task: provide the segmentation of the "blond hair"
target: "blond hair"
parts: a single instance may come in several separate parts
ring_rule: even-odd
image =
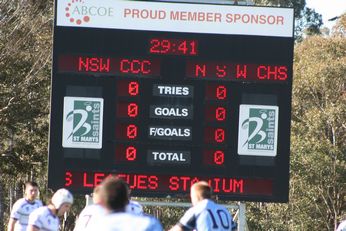
[[[192,185],[191,189],[192,191],[192,187],[195,190],[196,194],[199,198],[206,199],[211,199],[212,193],[212,187],[205,181],[200,181]]]

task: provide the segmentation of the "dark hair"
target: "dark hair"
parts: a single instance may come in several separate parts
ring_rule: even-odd
[[[25,187],[32,186],[33,187],[37,187],[38,189],[38,184],[37,183],[32,181],[29,181],[25,183]]]
[[[109,209],[117,211],[118,210],[124,210],[129,201],[128,196],[128,187],[126,182],[120,178],[118,177],[107,177],[102,183],[101,191],[104,198],[106,204]]]

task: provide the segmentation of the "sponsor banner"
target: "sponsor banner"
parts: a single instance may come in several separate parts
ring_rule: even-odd
[[[238,154],[241,155],[264,156],[270,156],[272,157],[277,155],[278,122],[279,110],[278,106],[256,105],[240,105],[239,118],[238,146]]]
[[[57,26],[80,27],[118,29],[140,30],[200,33],[247,35],[286,37],[293,37],[293,27],[294,15],[293,9],[289,8],[282,8],[243,6],[225,5],[196,4],[178,3],[117,0],[56,0],[57,4],[57,17],[56,22]]]
[[[66,148],[73,148],[96,149],[102,149],[102,138],[103,116],[103,98],[72,97],[64,97],[63,123],[63,127],[62,146]]]

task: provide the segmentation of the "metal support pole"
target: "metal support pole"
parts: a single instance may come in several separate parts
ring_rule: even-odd
[[[238,231],[244,231],[248,230],[247,228],[246,217],[246,213],[245,215],[246,209],[245,203],[239,202],[238,205],[239,210],[238,219]]]

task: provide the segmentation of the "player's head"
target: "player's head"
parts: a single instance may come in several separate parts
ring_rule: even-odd
[[[54,206],[57,211],[57,215],[60,216],[62,215],[70,209],[73,203],[73,195],[66,189],[62,188],[62,189],[57,190],[54,194],[51,200],[51,202]]]
[[[191,199],[192,204],[195,205],[200,201],[204,199],[210,199],[212,195],[212,189],[207,182],[203,181],[201,181],[192,185],[190,193]]]
[[[25,185],[25,198],[30,201],[32,201],[36,199],[38,195],[38,184],[35,182],[29,181],[31,182],[26,182]]]
[[[128,191],[128,187],[126,182],[120,178],[118,177],[108,177],[102,182],[100,190],[105,204],[108,209],[115,211],[123,211],[125,210],[125,206],[129,203]]]

